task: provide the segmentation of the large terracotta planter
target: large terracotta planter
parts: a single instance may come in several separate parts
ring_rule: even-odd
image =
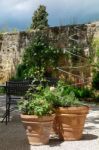
[[[60,107],[56,109],[56,116],[55,121],[56,119],[56,125],[54,125],[55,132],[59,135],[60,139],[65,140],[78,140],[82,138],[82,134],[83,130],[86,117],[87,114],[89,110],[89,107],[85,106],[81,106],[83,107]]]
[[[53,125],[54,116],[56,115],[48,116],[39,117],[34,115],[21,115],[21,118],[24,126],[26,130],[26,134],[28,138],[29,144],[34,145],[36,145],[47,144],[49,141],[50,132]]]

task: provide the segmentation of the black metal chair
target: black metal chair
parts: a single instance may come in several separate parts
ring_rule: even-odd
[[[10,119],[10,112],[14,110],[15,109],[17,105],[16,105],[18,100],[25,95],[26,92],[30,86],[30,81],[29,80],[26,80],[22,81],[12,81],[6,82],[6,111],[4,115],[3,114],[3,118],[2,122],[4,122],[5,119],[6,124],[6,126],[9,121]],[[13,106],[15,107],[11,107],[11,105]]]

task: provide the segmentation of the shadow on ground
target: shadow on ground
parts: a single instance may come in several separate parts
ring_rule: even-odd
[[[93,134],[83,134],[81,141],[82,140],[94,140],[98,138],[98,136]]]
[[[49,142],[49,146],[52,147],[56,146],[60,146],[60,143],[61,145],[64,141],[61,140],[57,138],[56,139],[54,138],[55,139],[50,139]]]
[[[81,141],[85,141],[94,140],[98,138],[98,136],[93,134],[83,134],[82,139],[78,140]],[[49,144],[50,147],[59,146],[64,142],[65,141],[63,141],[58,138],[53,138],[55,139],[50,139]],[[69,142],[71,141],[66,141]]]
[[[19,117],[16,117],[18,120],[17,122],[16,119],[12,119],[11,122],[8,123],[8,125],[5,125],[5,123],[0,123],[0,150],[30,150],[30,144],[29,146],[28,141],[25,130],[21,122],[22,121],[19,121]]]

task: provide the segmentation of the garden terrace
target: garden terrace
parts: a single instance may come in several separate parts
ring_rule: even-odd
[[[65,150],[67,146],[67,149],[76,150],[78,149],[83,150],[98,150],[99,148],[99,111],[99,107],[97,106],[91,106],[90,112],[86,121],[86,122],[83,134],[83,138],[79,141],[73,141],[65,142],[61,141],[56,137],[54,137],[50,138],[50,140],[49,145],[39,146],[31,146],[27,144],[27,139],[24,128],[21,122],[18,111],[16,110],[15,112],[11,113],[11,120],[7,126],[3,123],[4,124],[0,123],[0,149],[5,150],[43,150],[41,149],[49,150],[56,150],[54,149],[61,150]],[[2,116],[2,115],[5,110],[5,96],[0,96],[0,116]]]
[[[23,54],[24,48],[26,48],[31,40],[36,31],[37,30],[30,30],[32,31],[16,32],[0,34],[0,54],[0,82],[3,83],[8,80],[11,76],[15,74],[17,64],[21,63],[22,58]],[[64,49],[65,48],[69,46],[71,42],[71,40],[69,37],[77,39],[79,39],[80,44],[83,44],[84,47],[89,47],[89,39],[92,39],[93,37],[93,32],[95,28],[96,27],[92,26],[90,24],[88,25],[77,25],[58,27],[53,27],[47,28],[42,32],[48,36],[48,41],[52,43],[55,47]],[[68,63],[62,58],[60,62],[61,66],[66,65],[68,66]],[[71,37],[71,35],[75,35],[76,33],[76,36]]]

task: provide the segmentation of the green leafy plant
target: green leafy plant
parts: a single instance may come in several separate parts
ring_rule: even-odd
[[[92,45],[95,52],[94,66],[93,73],[93,79],[92,84],[93,88],[96,88],[94,89],[99,90],[99,68],[98,70],[99,66],[99,60],[98,62],[99,58],[99,39],[98,38],[94,38],[93,41]]]
[[[2,95],[6,93],[5,88],[1,87],[0,88],[0,95]]]
[[[55,68],[57,65],[61,51],[61,50],[55,48],[50,44],[49,43],[47,39],[47,35],[44,35],[43,32],[39,31],[37,32],[36,32],[30,44],[25,50],[23,55],[23,59],[21,64],[19,65],[18,65],[16,73],[16,78],[24,79],[25,77],[25,79],[30,78],[41,80],[48,68],[49,67],[53,69],[55,69]]]
[[[79,96],[78,94],[79,98],[94,98],[95,96],[93,90],[86,87],[84,88],[82,88],[78,90],[79,94]]]
[[[69,93],[73,92],[77,98],[92,98],[96,95],[94,95],[94,91],[91,89],[87,87],[80,87],[82,88],[78,87],[70,86],[65,83],[61,81],[60,81],[58,85],[60,91],[61,90],[62,90],[62,94],[64,95],[71,94]]]
[[[18,103],[19,108],[22,112],[24,114],[32,115],[36,115],[40,116],[49,115],[53,113],[55,107],[65,107],[76,106],[80,106],[84,104],[83,102],[79,101],[79,100],[75,94],[72,90],[69,92],[66,91],[66,84],[63,82],[59,81],[56,87],[48,87],[50,86],[45,87],[40,84],[40,85],[35,87],[34,85],[30,87],[30,88],[27,92],[23,100]]]
[[[76,97],[81,98],[92,98],[96,95],[94,95],[94,91],[91,89],[87,87],[80,87],[82,88],[76,87],[69,87],[68,89],[67,87],[67,92],[70,92],[70,90],[74,92]]]
[[[53,108],[51,104],[45,99],[44,98],[44,97],[39,96],[35,96],[31,101],[27,100],[23,100],[18,104],[19,106],[19,111],[20,109],[22,113],[28,115],[35,115],[39,116],[50,115],[53,113]]]
[[[54,92],[53,90],[53,98],[54,96],[53,101],[53,105],[56,107],[62,106],[63,107],[78,106],[82,105],[83,103],[79,101],[79,100],[76,96],[74,92],[74,91],[71,90],[67,88],[67,85],[63,82],[59,81],[57,87],[56,87]]]
[[[36,87],[36,90],[35,88],[33,85],[27,92],[24,98],[24,99],[21,100],[18,104],[19,109],[23,114],[30,115],[35,115],[40,116],[51,115],[53,112],[54,111],[52,102],[50,99],[50,102],[47,98],[46,93],[45,95],[46,91],[46,87],[45,89],[40,85]],[[36,93],[34,92],[34,88],[36,91]]]
[[[34,14],[32,18],[32,22],[31,27],[33,29],[42,29],[46,27],[48,27],[48,21],[47,16],[48,18],[48,13],[46,11],[46,7],[44,5],[40,5],[38,9],[34,12]]]
[[[66,107],[75,106],[79,106],[83,104],[79,101],[79,99],[75,96],[74,92],[72,92],[67,95],[62,96],[60,100],[59,106]]]
[[[93,78],[92,84],[93,88],[96,88],[94,89],[99,90],[99,71],[98,71],[94,73]]]

